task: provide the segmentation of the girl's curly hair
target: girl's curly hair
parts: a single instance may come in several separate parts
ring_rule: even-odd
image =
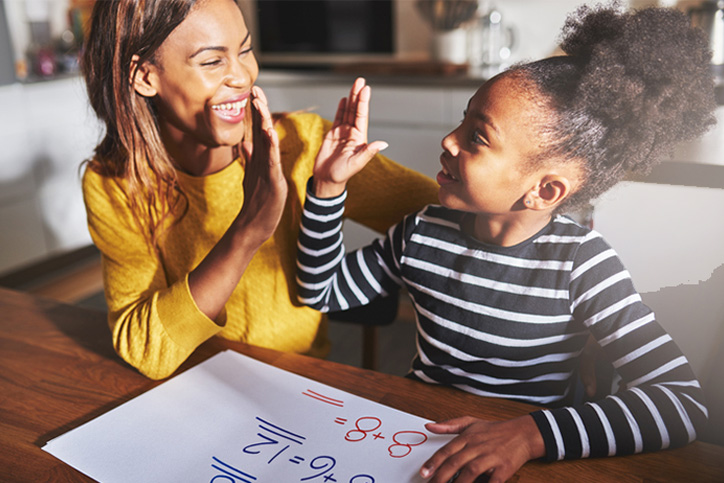
[[[716,122],[713,113],[716,105],[713,76],[710,70],[710,52],[704,31],[692,27],[687,16],[676,9],[650,8],[622,13],[615,5],[581,8],[568,17],[561,34],[561,48],[567,54],[513,67],[509,73],[522,76],[532,83],[551,113],[544,131],[545,146],[543,162],[553,155],[569,161],[582,161],[583,179],[580,186],[564,204],[567,209],[580,207],[612,187],[628,172],[646,173],[679,142],[693,139],[701,135]]]

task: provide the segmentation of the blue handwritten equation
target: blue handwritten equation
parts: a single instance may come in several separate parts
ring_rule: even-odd
[[[267,419],[255,416],[256,432],[241,449],[238,458],[226,457],[224,461],[216,456],[212,456],[210,466],[214,474],[209,481],[213,483],[262,483],[264,480],[254,474],[258,471],[268,476],[270,467],[283,467],[285,475],[292,471],[299,482],[324,483],[377,483],[372,473],[348,471],[332,454],[319,454],[304,447],[305,443],[313,444],[307,437],[294,430],[283,427]],[[366,415],[352,419],[330,416],[330,423],[349,428],[344,434],[343,441],[339,444],[355,444],[363,441],[372,442],[385,451],[388,457],[398,460],[411,454],[414,449],[424,444],[429,438],[423,431],[403,430],[389,434],[385,432],[382,419],[376,416]],[[307,389],[301,395],[320,403],[344,409],[344,401]]]

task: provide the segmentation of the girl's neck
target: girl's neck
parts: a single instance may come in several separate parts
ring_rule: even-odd
[[[473,233],[476,239],[488,244],[504,247],[508,247],[517,245],[527,240],[533,236],[546,226],[550,221],[552,217],[552,212],[542,212],[526,210],[518,216],[512,218],[508,217],[502,218],[487,214],[475,214]]]

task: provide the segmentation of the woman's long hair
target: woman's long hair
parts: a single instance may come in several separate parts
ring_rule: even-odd
[[[95,3],[89,35],[84,47],[82,69],[91,106],[100,120],[105,124],[105,134],[87,167],[103,175],[126,181],[128,200],[132,213],[142,228],[148,220],[146,232],[153,246],[157,243],[160,226],[169,215],[184,210],[186,200],[179,188],[175,170],[161,139],[153,101],[136,93],[133,83],[137,68],[145,62],[154,62],[155,53],[172,31],[187,17],[197,0],[104,0]],[[134,69],[131,73],[133,55],[139,56]]]

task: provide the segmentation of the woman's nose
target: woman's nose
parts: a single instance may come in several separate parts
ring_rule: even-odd
[[[248,87],[251,83],[251,74],[249,69],[245,63],[240,59],[235,59],[231,64],[227,77],[227,83],[233,87]]]

